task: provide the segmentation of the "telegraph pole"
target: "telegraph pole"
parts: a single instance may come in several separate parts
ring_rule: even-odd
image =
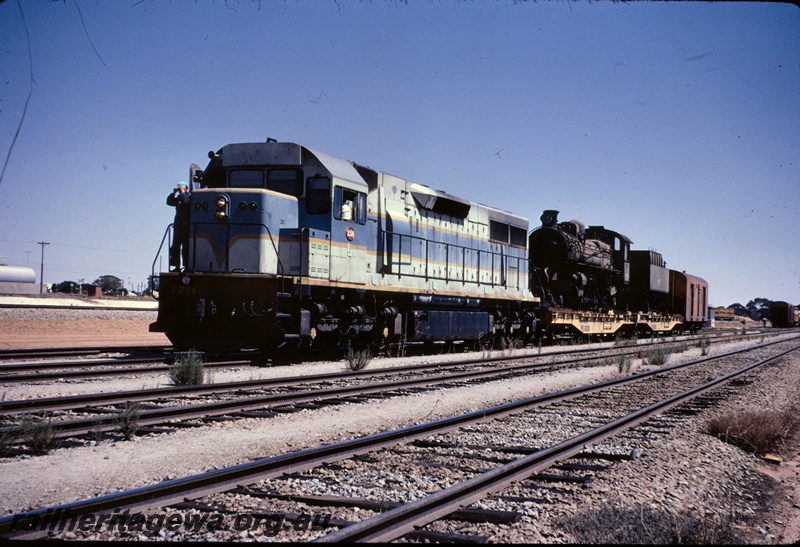
[[[42,246],[41,258],[40,275],[40,294],[44,293],[43,292],[44,281],[43,276],[44,254],[44,247],[50,243],[48,242],[42,242],[44,241],[36,243]]]

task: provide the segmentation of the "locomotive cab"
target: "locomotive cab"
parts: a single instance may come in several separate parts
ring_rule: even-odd
[[[350,267],[352,259],[364,264],[366,252],[367,185],[350,163],[291,143],[279,143],[271,139],[262,143],[231,144],[209,154],[210,162],[204,171],[193,165],[190,170],[195,188],[192,194],[189,247],[189,262],[181,274],[162,273],[159,280],[160,294],[159,317],[150,330],[165,332],[178,348],[205,347],[210,337],[220,349],[255,348],[283,344],[288,339],[310,340],[311,312],[296,305],[299,292],[295,286],[298,279],[363,283],[367,273],[363,267]],[[343,205],[349,206],[350,214],[343,214]]]

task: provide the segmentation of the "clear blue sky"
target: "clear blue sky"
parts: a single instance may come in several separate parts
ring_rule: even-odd
[[[559,209],[561,218],[605,225],[631,237],[636,248],[661,251],[670,267],[701,276],[710,283],[710,303],[718,307],[761,297],[800,304],[800,8],[783,3],[630,2],[516,2],[511,0],[313,1],[22,1],[0,2],[0,161],[10,155],[0,186],[0,254],[9,265],[38,267],[45,240],[45,283],[115,274],[135,289],[146,280],[172,211],[165,204],[166,195],[193,162],[206,166],[208,151],[230,143],[275,139],[295,142],[454,194],[528,217],[534,228],[543,209]]]

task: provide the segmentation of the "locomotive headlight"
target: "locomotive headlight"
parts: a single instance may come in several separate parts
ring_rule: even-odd
[[[218,220],[225,220],[228,216],[228,205],[229,201],[226,196],[222,195],[223,196],[218,196],[214,202],[217,208],[214,214]]]

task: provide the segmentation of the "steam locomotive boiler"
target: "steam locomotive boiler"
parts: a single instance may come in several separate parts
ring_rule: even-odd
[[[631,241],[623,235],[599,226],[586,228],[582,222],[575,220],[559,223],[557,217],[559,211],[546,209],[540,218],[542,226],[532,231],[529,237],[529,254],[533,265],[542,271],[546,300],[549,304],[577,310],[606,310],[616,308],[620,290],[626,290],[630,280],[628,255]]]

